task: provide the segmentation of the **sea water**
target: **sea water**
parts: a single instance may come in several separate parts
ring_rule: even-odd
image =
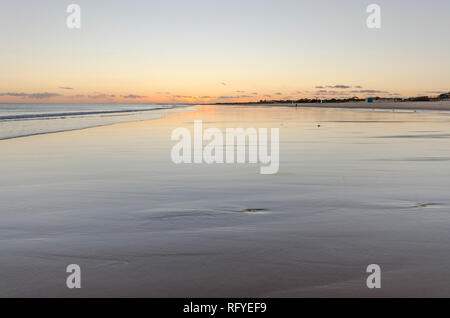
[[[79,104],[0,104],[0,140],[42,134],[81,129],[118,123],[153,119],[162,117],[166,110],[185,106],[177,105],[139,104]]]

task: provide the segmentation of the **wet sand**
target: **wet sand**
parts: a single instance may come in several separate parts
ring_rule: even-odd
[[[0,141],[1,162],[0,169],[0,296],[79,297],[298,297],[450,297],[450,199],[447,192],[450,187],[450,115],[425,112],[412,113],[383,111],[276,107],[222,106],[199,106],[196,111],[172,114],[161,119]],[[192,128],[194,120],[202,119],[205,128],[280,128],[280,172],[276,175],[259,175],[259,165],[174,165],[170,159],[170,133],[176,127]],[[366,286],[366,266],[374,263],[382,266],[382,289],[369,291]],[[67,290],[65,269],[68,264],[79,264],[82,269],[82,289]]]

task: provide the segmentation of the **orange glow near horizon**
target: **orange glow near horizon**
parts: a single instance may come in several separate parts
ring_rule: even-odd
[[[157,92],[149,93],[132,93],[128,94],[120,93],[100,93],[96,92],[92,93],[79,93],[75,90],[68,93],[59,89],[51,92],[47,89],[41,93],[36,93],[35,91],[14,93],[4,93],[0,98],[0,103],[102,103],[122,103],[126,104],[139,103],[158,103],[165,104],[169,103],[186,104],[192,104],[256,102],[262,100],[296,100],[304,98],[318,99],[345,98],[355,97],[364,98],[371,96],[389,97],[418,96],[411,91],[411,94],[397,95],[388,94],[381,91],[378,93],[375,89],[373,93],[353,93],[354,89],[342,90],[330,95],[325,93],[321,94],[319,89],[308,90],[297,92],[277,92],[259,93],[241,90],[237,92],[224,91],[223,94],[199,94],[195,95]],[[430,96],[438,95],[438,91],[434,94],[427,94]]]

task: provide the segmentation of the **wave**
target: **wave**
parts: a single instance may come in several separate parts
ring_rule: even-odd
[[[96,109],[60,110],[57,112],[48,111],[47,105],[43,105],[40,112],[35,110],[33,113],[19,113],[24,109],[10,109],[15,113],[7,114],[4,113],[0,115],[0,140],[4,140],[70,131],[77,130],[81,130],[96,127],[113,125],[120,123],[150,120],[160,118],[166,114],[169,110],[188,107],[188,105],[146,105],[142,108],[138,108],[134,107],[129,109],[112,109],[110,108],[102,110]]]
[[[4,116],[0,116],[0,121],[14,120],[33,119],[51,118],[60,117],[75,116],[96,115],[109,114],[130,113],[145,112],[150,111],[168,109],[170,109],[181,106],[168,106],[166,107],[159,107],[144,109],[117,110],[92,111],[76,112],[66,112],[52,113],[30,114],[10,115]]]

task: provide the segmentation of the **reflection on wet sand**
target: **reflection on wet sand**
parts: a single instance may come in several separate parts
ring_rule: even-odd
[[[448,161],[450,153],[448,114],[391,112],[387,111],[268,107],[199,106],[195,111],[172,114],[160,119],[46,135],[0,141],[2,152],[0,204],[0,254],[9,256],[0,258],[0,296],[182,296],[186,297],[331,296],[450,296],[450,278],[446,270],[450,265],[450,199],[447,192],[450,185]],[[191,127],[194,120],[202,120],[206,128],[280,127],[280,170],[277,175],[263,176],[251,165],[174,165],[170,159],[170,133],[174,127]],[[68,264],[80,264],[83,274],[83,289],[75,291],[65,289],[65,268]],[[383,288],[376,291],[366,289],[366,270],[367,264],[379,264],[382,269]],[[443,137],[397,137],[414,135]]]

